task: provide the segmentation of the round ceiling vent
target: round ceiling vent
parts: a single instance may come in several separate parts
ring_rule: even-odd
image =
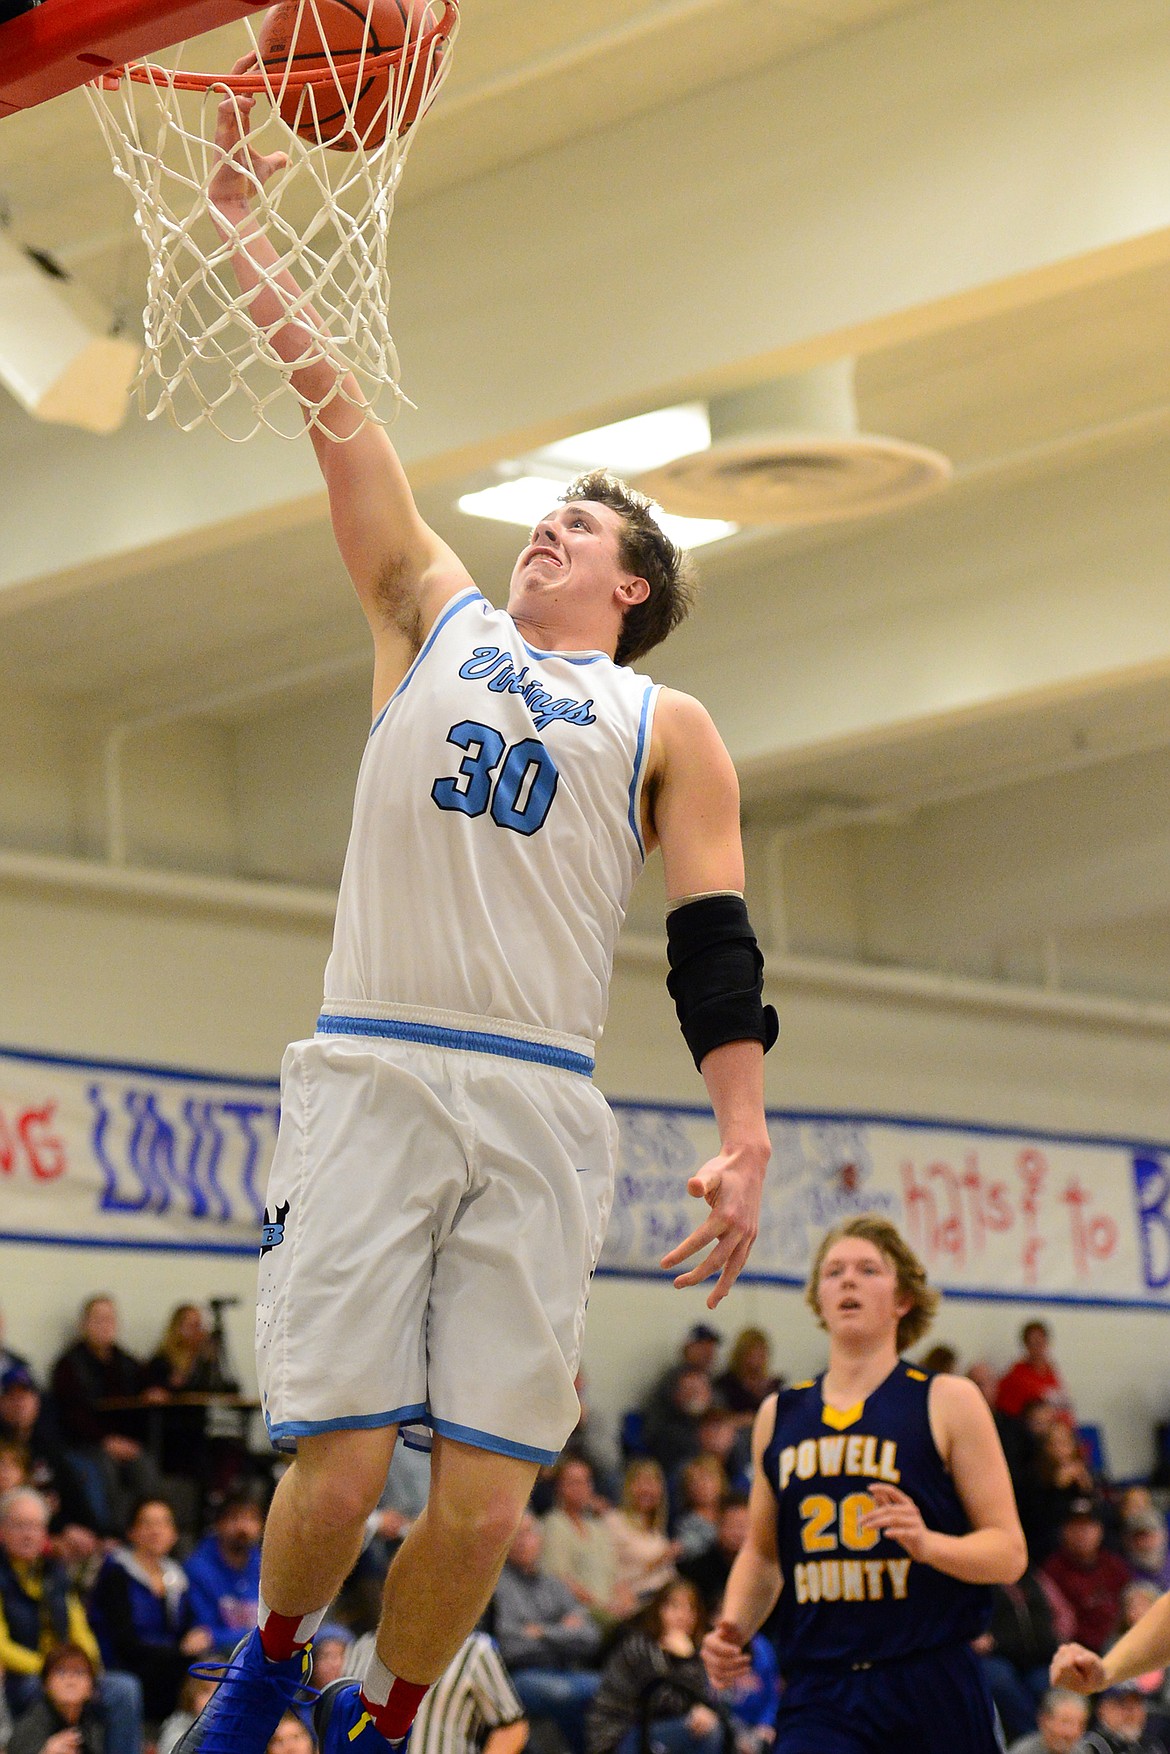
[[[846,360],[726,398],[711,401],[711,447],[673,460],[640,477],[636,485],[673,514],[729,520],[742,525],[815,525],[882,513],[908,504],[944,487],[953,475],[949,460],[936,451],[898,439],[859,432],[853,391],[853,360]]]

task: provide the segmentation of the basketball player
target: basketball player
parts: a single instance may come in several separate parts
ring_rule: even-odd
[[[990,1411],[975,1385],[957,1376],[929,1375],[904,1363],[898,1354],[926,1333],[938,1301],[921,1265],[890,1221],[866,1214],[826,1233],[810,1273],[806,1297],[831,1341],[826,1373],[767,1399],[756,1418],[749,1536],[732,1568],[719,1621],[703,1645],[712,1682],[724,1686],[748,1671],[745,1647],[779,1601],[778,1654],[785,1679],[773,1754],[990,1754],[1002,1747],[992,1701],[970,1645],[989,1619],[989,1585],[1018,1579],[1028,1559],[1008,1473]]]
[[[645,501],[602,474],[583,479],[542,517],[513,569],[507,611],[493,609],[449,547],[424,524],[386,432],[363,421],[357,384],[319,350],[320,329],[252,219],[249,200],[280,160],[256,156],[240,133],[251,102],[221,106],[213,201],[238,280],[273,347],[293,364],[318,346],[292,382],[326,411],[312,434],[340,547],[374,639],[374,723],[363,759],[317,1035],[288,1049],[283,1069],[281,1130],[269,1186],[258,1304],[259,1376],[271,1436],[297,1453],[275,1496],[264,1541],[259,1632],[239,1649],[211,1704],[181,1745],[184,1754],[259,1754],[306,1670],[305,1647],[358,1554],[364,1520],[380,1496],[399,1425],[428,1425],[434,1435],[430,1500],[390,1567],[375,1654],[363,1684],[332,1683],[316,1710],[323,1749],[372,1754],[404,1737],[427,1687],[442,1674],[487,1604],[540,1466],[553,1461],[578,1418],[574,1388],[587,1296],[612,1201],[615,1122],[591,1079],[617,935],[635,876],[655,845],[665,861],[672,994],[716,1114],[722,1149],[687,1185],[709,1210],[662,1264],[686,1287],[716,1275],[710,1308],[728,1293],[754,1241],[769,1145],[763,1109],[763,1054],[777,1028],[762,1002],[762,960],[745,914],[736,774],[707,712],[689,697],[660,689],[629,667],[684,615],[689,595],[686,562],[656,525]]]
[[[1170,1591],[1161,1596],[1123,1636],[1102,1656],[1076,1643],[1061,1645],[1052,1660],[1050,1672],[1051,1684],[1088,1696],[1170,1665]]]

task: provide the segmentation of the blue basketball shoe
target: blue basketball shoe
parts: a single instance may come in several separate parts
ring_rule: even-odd
[[[377,1729],[361,1701],[359,1683],[343,1678],[328,1684],[321,1693],[313,1711],[314,1723],[320,1754],[376,1754],[384,1754],[387,1749],[394,1749],[396,1754],[407,1754],[409,1733],[399,1741],[390,1742]]]
[[[197,1719],[175,1747],[174,1754],[262,1754],[285,1712],[292,1706],[310,1703],[320,1696],[308,1685],[312,1663],[310,1647],[297,1652],[287,1660],[272,1663],[264,1655],[258,1630],[254,1629],[235,1649],[228,1663],[204,1663],[193,1665],[190,1672],[198,1678],[218,1681],[217,1689]]]

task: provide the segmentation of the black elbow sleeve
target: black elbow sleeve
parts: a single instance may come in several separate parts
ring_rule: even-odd
[[[780,1026],[775,1009],[762,1003],[764,962],[743,901],[739,896],[717,895],[697,899],[673,909],[667,916],[669,974],[666,985],[675,1005],[682,1032],[697,1067],[711,1049],[736,1040],[759,1039],[766,1053],[776,1042]]]

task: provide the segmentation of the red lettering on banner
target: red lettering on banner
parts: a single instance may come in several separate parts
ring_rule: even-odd
[[[1074,1261],[1078,1277],[1088,1277],[1093,1261],[1109,1258],[1116,1250],[1118,1237],[1116,1222],[1106,1214],[1090,1215],[1087,1209],[1093,1200],[1091,1194],[1074,1175],[1060,1197],[1069,1210]]]
[[[968,1267],[986,1253],[989,1237],[1017,1230],[1020,1268],[1024,1285],[1038,1285],[1044,1251],[1054,1243],[1061,1259],[1064,1246],[1059,1234],[1062,1209],[1067,1217],[1074,1270],[1078,1280],[1090,1279],[1095,1265],[1116,1255],[1119,1244],[1119,1223],[1106,1212],[1094,1209],[1094,1193],[1076,1173],[1058,1179],[1044,1150],[1027,1145],[1015,1155],[1015,1182],[985,1178],[976,1149],[965,1150],[961,1170],[940,1157],[919,1165],[905,1158],[900,1165],[907,1234],[929,1264]]]
[[[11,1176],[19,1167],[25,1167],[37,1181],[53,1181],[65,1173],[68,1167],[64,1140],[51,1129],[58,1104],[50,1101],[42,1107],[23,1109],[10,1118],[0,1109],[0,1173]]]
[[[1026,1233],[1021,1260],[1025,1283],[1032,1286],[1038,1282],[1040,1255],[1046,1245],[1039,1233],[1040,1194],[1049,1169],[1045,1153],[1030,1147],[1021,1150],[1017,1158],[1017,1171],[1023,1186],[1020,1207],[1025,1220]]]
[[[962,1266],[985,1251],[988,1232],[998,1234],[1011,1229],[1017,1218],[1012,1209],[1009,1188],[1001,1181],[986,1182],[975,1151],[966,1152],[961,1173],[943,1161],[934,1160],[919,1174],[912,1163],[904,1160],[901,1167],[904,1200],[908,1226],[917,1246],[930,1256],[949,1256]]]

